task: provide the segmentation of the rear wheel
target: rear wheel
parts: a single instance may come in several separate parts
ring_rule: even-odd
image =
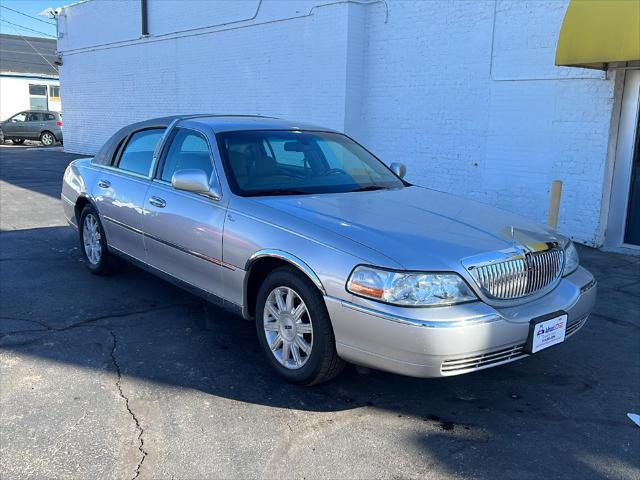
[[[23,138],[12,138],[12,143],[15,144],[19,145],[24,143],[25,139]]]
[[[40,139],[41,143],[45,146],[50,146],[54,144],[56,140],[55,136],[49,131],[45,131],[41,133]]]
[[[256,326],[260,344],[272,368],[283,377],[292,382],[305,385],[312,385],[328,381],[340,373],[345,364],[337,355],[333,330],[322,296],[306,276],[293,268],[283,267],[274,271],[265,279],[258,293],[256,312]]]
[[[81,247],[85,262],[92,273],[99,275],[104,275],[114,272],[118,263],[117,258],[109,253],[105,234],[98,213],[92,205],[86,205],[82,211],[79,223],[79,231]]]

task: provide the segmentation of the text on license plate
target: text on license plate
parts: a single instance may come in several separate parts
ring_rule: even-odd
[[[539,318],[531,321],[528,343],[527,347],[530,353],[534,353],[564,341],[565,337],[568,315],[564,313],[550,318],[548,316]]]

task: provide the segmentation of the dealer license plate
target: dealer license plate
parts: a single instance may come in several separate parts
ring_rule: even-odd
[[[568,316],[565,312],[556,312],[544,316],[535,318],[530,321],[529,335],[525,349],[527,353],[534,353],[552,346],[563,342],[565,338]]]

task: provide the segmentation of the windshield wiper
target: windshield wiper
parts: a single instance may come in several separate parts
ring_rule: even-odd
[[[385,190],[388,188],[383,186],[375,185],[370,185],[368,186],[360,187],[356,189],[348,191],[351,192],[361,192],[370,191]]]
[[[290,189],[275,189],[271,190],[268,190],[252,192],[248,192],[248,196],[269,196],[274,195],[272,196],[283,195],[300,195],[311,194],[310,192],[302,190]]]

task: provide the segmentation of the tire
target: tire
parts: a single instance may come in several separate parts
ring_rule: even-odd
[[[117,269],[119,265],[118,258],[109,253],[105,234],[97,210],[90,203],[84,207],[80,216],[79,227],[80,248],[87,266],[91,272],[97,275],[108,275],[114,273]],[[85,245],[85,237],[89,234],[93,235],[93,238],[87,238],[87,242]],[[95,226],[95,230],[91,227]]]
[[[40,138],[40,142],[46,147],[54,145],[56,141],[56,138],[54,134],[48,131],[45,131],[41,133]]]
[[[23,138],[12,138],[11,140],[13,144],[20,145],[24,143],[25,139]]]
[[[293,383],[309,386],[328,381],[338,375],[346,363],[338,357],[335,346],[335,339],[330,319],[322,296],[313,283],[302,273],[292,267],[281,267],[269,274],[259,289],[256,308],[256,327],[260,345],[271,367],[281,376]],[[290,312],[305,310],[297,320]],[[291,294],[292,298],[290,305],[286,301]],[[264,311],[268,303],[271,310]],[[281,295],[279,304],[276,296]],[[308,354],[301,347],[308,348]],[[279,317],[274,316],[274,308]],[[280,309],[279,305],[283,305],[285,309]],[[284,344],[289,344],[288,350]]]

